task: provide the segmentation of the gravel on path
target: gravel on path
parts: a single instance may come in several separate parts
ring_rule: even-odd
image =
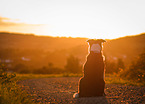
[[[34,79],[24,80],[19,82],[19,85],[30,94],[35,102],[46,104],[77,104],[75,103],[84,104],[102,104],[106,103],[111,104],[145,104],[145,87],[129,86],[114,84],[106,84],[105,91],[106,96],[104,97],[87,98],[77,99],[73,99],[73,94],[78,91],[78,85],[79,77],[63,77],[59,78],[50,78]],[[89,100],[93,101],[95,103],[88,103]],[[96,100],[96,101],[94,100],[95,98]]]

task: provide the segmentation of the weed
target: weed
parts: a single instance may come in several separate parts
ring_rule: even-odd
[[[30,98],[30,97],[26,92],[21,90],[21,88],[17,85],[16,84],[16,78],[15,80],[16,74],[9,74],[7,73],[4,65],[0,63],[0,104],[33,104],[33,103]]]

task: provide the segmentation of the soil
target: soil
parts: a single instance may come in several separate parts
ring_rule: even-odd
[[[33,101],[37,103],[50,104],[99,104],[97,103],[102,104],[145,104],[145,87],[131,86],[122,85],[116,84],[106,84],[105,91],[106,96],[101,97],[87,98],[73,98],[73,94],[78,91],[78,87],[79,77],[63,77],[61,78],[50,78],[34,79],[24,80],[19,82],[19,84],[22,88],[22,89],[27,91],[31,96]]]

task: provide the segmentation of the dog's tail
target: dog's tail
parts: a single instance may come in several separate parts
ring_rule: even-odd
[[[74,93],[73,98],[79,98],[79,94],[78,93]]]

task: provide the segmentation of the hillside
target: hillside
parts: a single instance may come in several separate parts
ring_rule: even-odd
[[[23,34],[5,33],[0,33],[0,48],[2,49],[6,48],[23,49],[40,49],[48,51],[52,51],[66,49],[77,46],[83,44],[85,44],[85,40],[86,40],[88,39],[82,38],[70,38],[60,37],[62,38],[57,37],[41,36],[36,36],[32,34],[25,34],[27,35]]]
[[[115,57],[120,58],[121,58],[127,63],[129,63],[136,58],[138,54],[143,53],[141,52],[145,51],[145,33],[141,33],[143,34],[137,35],[124,37],[112,40],[109,41],[105,43],[104,48],[104,53],[107,57],[108,55],[109,60],[113,59],[114,58],[115,60]]]
[[[14,66],[19,63],[22,63],[32,67],[40,67],[48,65],[49,62],[53,63],[56,67],[60,67],[62,68],[65,66],[67,57],[70,55],[74,55],[80,59],[80,63],[83,64],[85,60],[86,56],[88,52],[88,46],[87,41],[86,43],[87,38],[75,38],[55,37],[37,36],[30,34],[24,35],[24,34],[4,33],[0,33],[0,60],[8,60],[8,59],[12,61]],[[133,36],[124,37],[112,40],[107,40],[107,41],[104,45],[104,54],[108,60],[112,61],[116,61],[118,57],[119,58],[122,58],[125,63],[125,64],[129,64],[132,60],[134,60],[137,55],[141,53],[145,50],[145,33],[139,35]]]

